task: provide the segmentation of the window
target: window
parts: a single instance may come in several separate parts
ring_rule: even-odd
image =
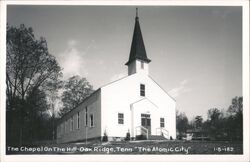
[[[70,131],[73,131],[73,117],[71,117],[70,120]]]
[[[160,118],[160,127],[165,127],[165,125],[164,118]]]
[[[145,96],[145,85],[144,84],[140,84],[140,96]]]
[[[150,114],[141,114],[141,125],[145,127],[147,127],[151,126],[151,121]]]
[[[88,126],[88,110],[86,106],[85,111],[85,126]]]
[[[92,113],[90,116],[90,127],[94,127],[94,117]]]
[[[122,113],[118,113],[118,124],[124,124],[124,114]]]
[[[145,62],[141,61],[141,69],[144,69],[144,63]]]
[[[150,114],[141,114],[141,117],[144,118],[150,118]]]
[[[77,116],[77,129],[81,128],[80,127],[80,113],[78,111]]]

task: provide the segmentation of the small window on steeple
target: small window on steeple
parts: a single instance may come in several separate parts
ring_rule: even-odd
[[[144,63],[145,62],[141,61],[141,69],[144,69]]]

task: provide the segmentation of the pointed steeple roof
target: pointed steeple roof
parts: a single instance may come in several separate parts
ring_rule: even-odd
[[[128,65],[133,61],[137,59],[141,60],[145,62],[149,63],[151,60],[147,58],[146,52],[145,48],[141,31],[139,21],[138,13],[138,9],[136,7],[136,13],[135,24],[133,36],[131,47],[129,59],[127,63],[124,65]]]

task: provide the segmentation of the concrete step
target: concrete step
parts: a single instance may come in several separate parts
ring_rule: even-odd
[[[149,135],[148,140],[166,140],[166,138],[162,136],[156,135]]]

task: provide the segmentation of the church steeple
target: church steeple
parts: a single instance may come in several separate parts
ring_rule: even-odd
[[[131,47],[130,52],[129,59],[125,65],[127,65],[129,69],[129,75],[133,74],[134,73],[138,72],[138,67],[131,64],[136,64],[136,62],[141,62],[139,63],[147,65],[151,60],[147,58],[147,56],[146,52],[142,35],[139,22],[138,12],[138,8],[136,8],[136,12],[135,23],[134,30]],[[147,69],[142,68],[145,66],[144,65],[140,65],[143,70],[149,70],[146,68]]]

